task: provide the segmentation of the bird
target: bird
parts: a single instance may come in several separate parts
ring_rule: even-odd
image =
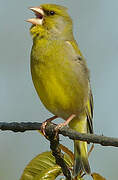
[[[72,19],[69,14],[67,8],[63,6],[55,4],[44,4],[34,7],[29,8],[35,13],[35,17],[26,20],[32,24],[30,31],[33,41],[31,53],[31,60],[30,64],[31,68],[31,73],[34,86],[39,97],[41,101],[44,105],[54,116],[48,120],[52,120],[58,117],[62,118],[65,122],[57,127],[69,124],[68,125],[70,128],[80,133],[93,133],[93,125],[92,121],[93,117],[93,99],[90,81],[90,75],[85,58],[82,54],[76,41],[73,34],[73,23]],[[74,140],[74,162],[73,173],[75,177],[82,171],[87,174],[91,174],[91,169],[89,164],[88,157],[87,142],[76,140]]]

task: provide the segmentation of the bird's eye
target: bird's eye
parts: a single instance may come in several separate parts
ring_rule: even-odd
[[[54,11],[50,11],[50,15],[54,15],[56,13]]]

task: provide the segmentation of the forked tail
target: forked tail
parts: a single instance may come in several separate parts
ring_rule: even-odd
[[[74,154],[75,158],[74,169],[74,176],[77,176],[80,172],[82,169],[85,173],[90,174],[91,174],[90,166],[88,161],[87,146],[87,142],[84,142],[76,140],[74,142]]]

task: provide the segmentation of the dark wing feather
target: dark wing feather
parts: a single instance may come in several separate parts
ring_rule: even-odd
[[[93,117],[93,99],[92,92],[90,89],[90,94],[89,98],[86,109],[87,120],[88,124],[88,132],[93,133],[93,125],[92,121]]]

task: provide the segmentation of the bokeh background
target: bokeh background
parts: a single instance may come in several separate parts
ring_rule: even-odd
[[[31,0],[17,1],[1,0],[0,11],[0,121],[9,122],[18,121],[16,122],[29,121],[43,121],[52,115],[43,107],[34,89],[30,73],[30,53],[32,44],[32,40],[29,33],[30,24],[26,23],[25,20],[32,17],[32,13],[27,8],[27,7],[39,5],[43,3],[56,3],[62,5],[67,6],[74,22],[74,31],[76,39],[83,53],[87,60],[88,65],[91,72],[91,81],[94,97],[94,129],[97,134],[116,137],[118,136],[118,59],[118,1],[104,0],[90,0],[88,1],[84,0],[68,1],[56,0],[52,1],[46,0]],[[36,132],[17,133],[7,132],[0,132],[0,180],[18,180],[22,174],[23,170],[29,161],[38,154],[49,149],[49,142]],[[95,148],[90,158],[90,162],[92,170],[101,174],[108,180],[116,180],[118,175],[118,148],[110,147],[103,147],[99,145],[95,145]],[[60,138],[72,149],[72,143],[66,138]]]

